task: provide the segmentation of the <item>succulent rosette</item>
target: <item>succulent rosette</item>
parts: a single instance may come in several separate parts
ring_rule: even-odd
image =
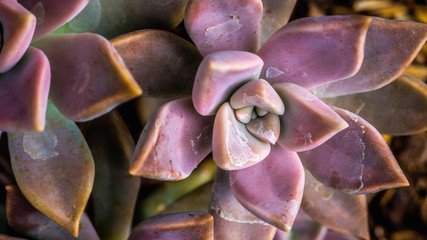
[[[215,239],[272,239],[277,229],[289,231],[300,207],[314,219],[335,230],[348,232],[363,238],[369,238],[365,194],[408,184],[391,151],[376,128],[355,113],[367,117],[386,134],[407,134],[426,130],[426,85],[412,77],[402,73],[411,62],[427,39],[427,27],[422,24],[405,21],[396,21],[364,16],[335,16],[299,19],[280,27],[287,22],[293,2],[249,0],[221,1],[189,0],[184,19],[187,32],[203,57],[195,76],[191,97],[184,97],[165,104],[154,114],[146,125],[137,144],[130,171],[134,175],[163,180],[180,180],[188,176],[210,152],[219,167],[212,192],[210,210],[215,222]],[[166,38],[163,33],[137,32],[112,41],[127,65],[135,63],[134,52],[143,52],[141,47],[129,47],[138,39],[157,43]],[[148,96],[177,96],[176,89],[166,87],[162,90],[147,87]],[[165,63],[165,69],[172,68],[176,62],[150,55],[143,58]],[[162,76],[146,78],[145,84],[154,86],[156,81],[167,76],[168,72]],[[381,104],[388,101],[396,103],[377,115],[373,109],[384,108]],[[160,43],[155,47],[174,45],[169,43]],[[134,75],[145,71],[140,69],[133,69]],[[409,115],[410,123],[395,124],[405,121]],[[189,82],[183,80],[182,85],[188,86]],[[395,98],[405,95],[405,100]],[[352,112],[331,105],[347,108]],[[404,108],[406,113],[397,113]]]

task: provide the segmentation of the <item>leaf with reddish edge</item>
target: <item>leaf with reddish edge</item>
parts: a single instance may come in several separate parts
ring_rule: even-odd
[[[364,239],[369,239],[368,218],[368,210],[365,195],[350,195],[326,186],[318,181],[307,171],[305,171],[305,182],[303,199],[300,207],[310,216],[314,219],[327,227],[341,232],[350,233]]]
[[[344,120],[328,106],[307,90],[300,86],[290,83],[283,82],[274,84],[273,87],[281,97],[285,105],[286,110],[284,114],[280,116],[280,133],[278,143],[284,147],[292,151],[305,151],[316,147],[320,145],[335,134],[348,126]]]
[[[8,72],[0,74],[0,130],[17,132],[26,131],[43,131],[45,124],[45,119],[50,83],[50,66],[47,57],[38,49],[30,47],[17,65]]]
[[[146,125],[138,141],[132,160],[130,171],[131,174],[153,179],[166,180],[180,180],[186,178],[211,151],[212,147],[212,131],[214,119],[211,117],[203,117],[196,112],[190,97],[186,97],[170,102],[162,106],[152,117]]]
[[[79,13],[89,2],[89,0],[63,0],[59,1],[55,0],[18,0],[18,2],[36,16],[37,22],[35,32],[33,38],[33,42],[47,35],[54,30],[62,25],[67,22]]]
[[[0,24],[2,28],[2,32],[0,33],[0,37],[2,37],[2,43],[0,46],[0,74],[8,71],[15,66],[15,65],[22,57],[29,46],[36,26],[36,19],[31,13],[14,0],[4,0],[0,2]]]
[[[348,128],[341,131],[320,146],[309,151],[298,153],[304,165],[312,174],[317,180],[326,185],[347,193],[363,194],[376,192],[388,188],[407,186],[408,182],[398,164],[387,144],[378,131],[367,122],[358,116],[350,112],[334,107],[333,109],[349,124]]]
[[[49,98],[63,115],[69,119],[76,121],[83,121],[90,120],[103,114],[109,111],[121,103],[138,96],[143,92],[133,78],[131,74],[114,48],[106,39],[98,35],[90,33],[80,33],[78,34],[50,35],[33,44],[38,48],[44,51],[50,61],[52,73],[52,80]]]
[[[235,198],[230,188],[230,183],[229,172],[224,170],[218,169],[215,177],[210,199],[209,212],[214,216],[214,236],[216,240],[254,239],[272,239],[276,231],[276,228],[259,219],[242,206]]]
[[[48,104],[46,120],[46,129],[42,132],[8,133],[12,168],[16,178],[17,183],[23,194],[32,205],[41,212],[76,236],[79,230],[79,223],[92,189],[94,177],[94,164],[91,152],[78,128],[75,123],[63,117],[55,108],[52,104]]]
[[[99,238],[88,216],[84,213],[79,224],[80,226],[79,236],[76,238],[65,229],[54,222],[51,219],[44,215],[32,206],[24,197],[16,185],[7,185],[6,188],[7,193],[6,198],[6,211],[9,225],[17,231],[29,237],[37,239],[61,239],[66,240],[83,239],[81,240],[88,239],[95,240]]]
[[[216,115],[213,129],[212,142],[212,151],[213,157],[218,166],[219,167],[225,170],[234,170],[246,168],[255,164],[263,160],[270,153],[270,143],[261,140],[254,136],[247,130],[245,125],[236,119],[234,112],[228,102],[225,102],[221,107]]]
[[[297,0],[283,0],[279,1],[275,0],[262,0],[263,4],[263,13],[261,25],[261,46],[279,29],[287,23],[291,15]]]
[[[220,106],[231,97],[231,94],[239,87],[248,81],[258,79],[261,69],[263,65],[263,61],[256,55],[248,52],[234,51],[225,51],[221,52],[213,53],[204,58],[198,69],[196,76],[192,93],[193,102],[196,109],[201,115],[214,115]]]
[[[263,5],[261,0],[189,0],[185,13],[184,22],[189,35],[200,51],[205,56],[214,52],[230,50],[235,50],[251,52],[255,52],[259,49],[261,29],[260,23],[262,18]]]
[[[169,32],[158,30],[142,30],[117,37],[111,41],[114,47],[123,59],[135,79],[143,90],[144,96],[161,97],[181,97],[191,94],[195,76],[199,65],[202,60],[202,57],[195,46],[183,39]]]
[[[417,55],[427,39],[427,25],[414,22],[398,20],[389,20],[373,17],[366,38],[363,63],[357,74],[341,81],[334,82],[312,89],[313,92],[320,97],[332,97],[361,92],[370,91],[381,87],[389,83],[402,74],[405,69]]]
[[[297,84],[305,88],[310,88],[330,82],[347,78],[357,73],[362,63],[366,33],[371,19],[365,16],[354,16],[334,16],[311,18],[304,18],[289,23],[275,33],[264,45],[257,54],[262,58],[265,64],[261,73],[261,77],[272,83],[289,82]]]
[[[146,240],[165,239],[169,239],[184,240],[188,239],[201,240],[213,240],[213,218],[209,213],[192,211],[193,212],[185,212],[161,215],[155,216],[147,219],[135,227],[128,240],[137,240],[142,239]]]
[[[284,231],[290,231],[300,205],[302,197],[304,185],[304,170],[297,154],[287,150],[278,145],[273,145],[270,154],[260,163],[248,168],[236,171],[231,171],[230,176],[231,190],[238,201],[247,209],[256,216],[270,224]]]
[[[105,115],[90,122],[84,126],[83,133],[93,155],[96,167],[94,185],[92,193],[94,220],[95,226],[99,234],[102,239],[127,239],[130,233],[136,201],[140,185],[140,178],[129,175],[129,167],[133,152],[135,148],[135,144],[129,131],[117,111],[113,111]]]
[[[403,74],[399,78],[387,85],[379,89],[373,91],[362,93],[347,95],[333,98],[321,99],[326,103],[337,107],[346,109],[360,116],[373,125],[377,130],[383,134],[394,135],[406,135],[413,134],[427,130],[427,88],[426,84],[407,74]]]

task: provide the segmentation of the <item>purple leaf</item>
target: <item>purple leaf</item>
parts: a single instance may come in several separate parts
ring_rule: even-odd
[[[273,145],[270,154],[260,163],[248,168],[236,171],[231,171],[230,176],[231,190],[238,201],[247,209],[256,216],[270,224],[284,231],[290,231],[300,205],[302,197],[304,185],[304,170],[297,154],[287,150],[278,145]]]
[[[414,22],[398,20],[389,20],[378,18],[373,18],[367,34],[363,63],[357,74],[344,80],[330,83],[311,90],[320,97],[332,97],[377,89],[389,83],[402,74],[405,69],[412,61],[416,56],[427,39],[427,25]]]
[[[263,11],[261,31],[261,46],[279,29],[287,23],[291,15],[295,5],[296,0],[279,0],[281,1],[273,0],[262,0],[263,6]]]
[[[48,240],[51,239],[59,239],[68,240],[81,239],[83,240],[88,239],[95,240],[99,238],[88,216],[84,213],[79,224],[80,226],[79,236],[77,238],[71,234],[65,229],[51,220],[51,219],[44,215],[32,206],[23,196],[16,185],[7,185],[6,188],[7,192],[6,199],[6,211],[9,225],[15,230],[32,238]]]
[[[225,51],[211,54],[205,57],[199,67],[194,84],[192,95],[195,108],[202,115],[214,115],[218,109],[231,95],[236,89],[247,81],[257,79],[262,68],[263,62],[257,55],[248,52],[232,51]]]
[[[286,82],[272,85],[281,97],[286,106],[286,110],[284,114],[280,116],[281,126],[281,130],[278,142],[279,144],[288,149],[294,151],[303,151],[317,147],[335,134],[348,126],[348,124],[336,113],[328,106],[307,90],[299,86],[292,83],[284,83]]]
[[[329,104],[337,107],[346,109],[360,116],[373,125],[383,134],[394,135],[407,135],[427,130],[427,88],[426,84],[407,74],[403,74],[399,78],[382,88],[370,92],[354,94],[332,98],[322,100]]]
[[[319,182],[307,171],[305,173],[305,180],[304,193],[301,208],[310,216],[314,219],[327,227],[341,232],[350,233],[364,239],[369,239],[368,220],[368,210],[365,195],[350,195],[326,186]]]
[[[275,236],[273,240],[291,240],[295,239],[300,240],[323,240],[326,234],[328,229],[322,225],[318,222],[314,220],[309,216],[300,208],[297,215],[291,230],[290,232],[286,232],[279,230],[277,231]]]
[[[261,0],[189,0],[184,19],[185,25],[189,35],[200,51],[205,56],[211,53],[219,51],[234,50],[253,52],[258,50],[260,42],[260,25],[263,8]]]
[[[186,212],[154,216],[137,225],[128,240],[137,240],[141,239],[148,240],[164,239],[185,240],[189,239],[200,240],[213,240],[213,218],[210,214],[202,212],[192,212]]]
[[[89,0],[63,0],[59,1],[55,0],[19,0],[18,2],[21,4],[35,15],[37,20],[37,24],[33,39],[33,41],[37,40],[47,35],[54,30],[62,25],[67,22],[79,13],[89,2]]]
[[[275,144],[279,137],[280,131],[280,120],[278,116],[274,114],[270,113],[269,113],[261,117],[258,117],[254,119],[246,125],[247,130],[252,134],[262,140],[267,142],[271,144]]]
[[[272,36],[257,53],[263,60],[265,64],[260,76],[271,83],[286,82],[294,83],[306,88],[311,88],[318,85],[347,78],[355,74],[361,66],[363,57],[363,48],[368,27],[370,21],[369,17],[352,15],[354,16],[334,16],[300,19],[287,24]]]
[[[215,178],[212,190],[210,204],[210,212],[214,218],[214,231],[215,239],[222,240],[249,239],[272,239],[276,231],[276,228],[266,223],[255,216],[242,206],[235,198],[230,188],[230,183],[229,172],[224,170],[218,169]]]
[[[9,133],[9,149],[11,157],[11,162],[17,183],[23,194],[26,198],[34,207],[57,223],[65,228],[75,236],[78,235],[79,227],[79,223],[92,189],[94,176],[94,164],[91,152],[78,128],[75,123],[63,117],[55,108],[51,103],[47,108],[46,129],[42,132]]]
[[[170,180],[178,180],[186,178],[211,151],[213,118],[200,116],[195,110],[190,97],[176,100],[163,105],[152,117],[145,127],[141,135],[135,150],[130,170],[131,174],[155,179]]]
[[[40,50],[30,47],[21,60],[14,68],[7,72],[0,74],[0,129],[7,131],[43,131],[45,124],[45,119],[50,83],[50,68],[48,59]]]
[[[263,160],[270,153],[270,144],[259,139],[252,135],[246,128],[244,124],[237,120],[231,107],[227,101],[220,108],[215,118],[212,140],[212,149],[213,157],[218,166],[225,170],[233,170],[245,168],[253,165]]]
[[[2,32],[0,34],[1,39],[0,50],[0,74],[9,71],[22,57],[30,44],[36,25],[36,20],[34,16],[18,3],[14,0],[4,0],[0,2],[0,24],[2,28]]]
[[[195,46],[183,39],[169,32],[157,30],[143,30],[123,35],[111,40],[111,42],[123,59],[135,79],[143,90],[144,96],[163,97],[178,97],[192,94],[191,93],[197,69],[202,59],[200,54]]]
[[[376,192],[388,188],[407,186],[408,182],[398,164],[391,151],[385,141],[377,130],[364,120],[358,116],[343,109],[333,108],[350,126],[346,129],[341,131],[319,147],[305,152],[300,152],[299,155],[304,165],[313,175],[317,180],[326,185],[345,192],[361,194]]]
[[[73,34],[53,35],[46,37],[34,44],[38,48],[44,51],[48,58],[51,64],[52,76],[52,85],[49,98],[63,115],[69,119],[76,121],[83,121],[92,119],[106,113],[119,104],[141,94],[141,90],[124,64],[122,60],[113,47],[106,39],[98,35],[89,33],[81,33],[79,34]]]

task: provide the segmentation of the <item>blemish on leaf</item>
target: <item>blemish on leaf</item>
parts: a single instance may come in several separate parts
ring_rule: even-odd
[[[24,133],[23,140],[23,149],[31,158],[39,160],[47,160],[54,157],[58,156],[59,154],[55,149],[58,143],[57,136],[53,132],[53,131],[47,128],[42,132],[28,132]]]

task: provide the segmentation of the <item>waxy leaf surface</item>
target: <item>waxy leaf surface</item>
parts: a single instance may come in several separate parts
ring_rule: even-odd
[[[88,216],[84,212],[79,224],[79,236],[76,238],[65,229],[37,210],[25,199],[16,185],[7,185],[6,188],[7,192],[6,207],[9,225],[17,231],[31,238],[43,240],[56,240],[54,239],[72,240],[79,239],[84,240],[88,239],[95,240],[99,239],[99,238]]]
[[[0,34],[2,38],[2,43],[0,49],[0,73],[8,72],[22,57],[30,44],[36,25],[36,19],[31,13],[14,0],[4,0],[0,2],[0,23],[2,32]]]
[[[155,179],[168,180],[178,180],[186,178],[211,151],[213,121],[213,117],[204,117],[198,114],[194,108],[190,97],[186,97],[170,102],[162,106],[152,117],[145,127],[139,139],[134,153],[130,171],[131,174]]]
[[[195,46],[183,39],[169,32],[158,30],[142,30],[117,37],[111,41],[114,47],[120,55],[124,62],[143,91],[144,96],[161,97],[180,97],[191,94],[195,76],[199,65],[202,60],[202,57]]]
[[[69,119],[76,121],[83,121],[92,119],[106,113],[119,104],[141,94],[141,90],[124,64],[122,60],[113,47],[106,39],[98,35],[90,33],[74,34],[54,35],[46,37],[36,43],[34,45],[44,51],[50,61],[52,73],[51,89],[49,98],[63,115]]]
[[[94,164],[92,156],[88,146],[75,123],[63,117],[55,108],[52,104],[49,104],[47,109],[46,126],[43,132],[9,133],[9,149],[11,157],[11,163],[16,179],[18,185],[26,199],[37,209],[41,212],[76,236],[79,230],[79,223],[92,189],[94,177]]]
[[[260,35],[261,31],[260,24],[262,17],[263,6],[261,0],[189,0],[184,19],[185,25],[189,35],[200,51],[205,56],[216,51],[236,50],[254,52],[258,50],[260,42]]]
[[[328,16],[330,17],[306,18],[297,20],[289,23],[275,33],[263,46],[257,54],[262,58],[265,63],[261,75],[261,77],[272,83],[285,82],[291,82],[306,88],[309,88],[329,82],[347,78],[355,74],[359,69],[362,63],[363,55],[363,48],[370,18],[363,16]]]
[[[360,116],[373,125],[377,130],[383,134],[394,135],[407,135],[427,130],[427,85],[410,75],[403,74],[399,78],[387,85],[379,89],[373,91],[362,93],[347,95],[333,98],[321,99],[329,104],[337,107],[346,109]]]
[[[324,240],[324,237],[328,229],[322,225],[318,222],[314,220],[309,216],[300,208],[296,217],[294,223],[290,232],[286,232],[279,230],[277,230],[276,234],[273,240],[290,240],[296,238],[299,240]]]
[[[248,168],[236,171],[231,171],[230,176],[231,190],[238,201],[247,209],[256,216],[270,224],[284,231],[290,231],[301,202],[304,186],[304,171],[301,162],[296,153],[287,150],[278,145],[272,146],[270,154],[260,163]]]
[[[283,0],[279,1],[275,0],[262,0],[263,6],[263,13],[261,25],[261,46],[279,29],[287,23],[291,15],[295,5],[296,0]]]
[[[348,126],[348,124],[336,113],[328,106],[307,90],[295,84],[285,82],[272,85],[274,88],[284,101],[286,110],[284,114],[280,116],[280,125],[281,125],[278,143],[289,150],[296,151],[303,151],[317,147],[335,134]]]
[[[246,125],[247,130],[255,136],[262,140],[270,143],[271,144],[275,144],[279,137],[280,131],[280,120],[278,116],[274,114],[270,113],[269,113],[261,117],[258,117],[254,119]]]
[[[30,47],[21,60],[14,68],[7,72],[0,74],[0,129],[8,131],[43,131],[45,124],[45,117],[49,91],[50,81],[50,68],[48,59],[40,50]]]
[[[376,192],[387,188],[407,186],[408,182],[398,164],[387,144],[378,131],[367,122],[358,116],[350,112],[337,108],[333,108],[349,125],[349,127],[341,131],[317,148],[304,152],[300,152],[299,155],[304,165],[312,174],[317,180],[326,185],[347,193],[355,193],[360,194]]]

